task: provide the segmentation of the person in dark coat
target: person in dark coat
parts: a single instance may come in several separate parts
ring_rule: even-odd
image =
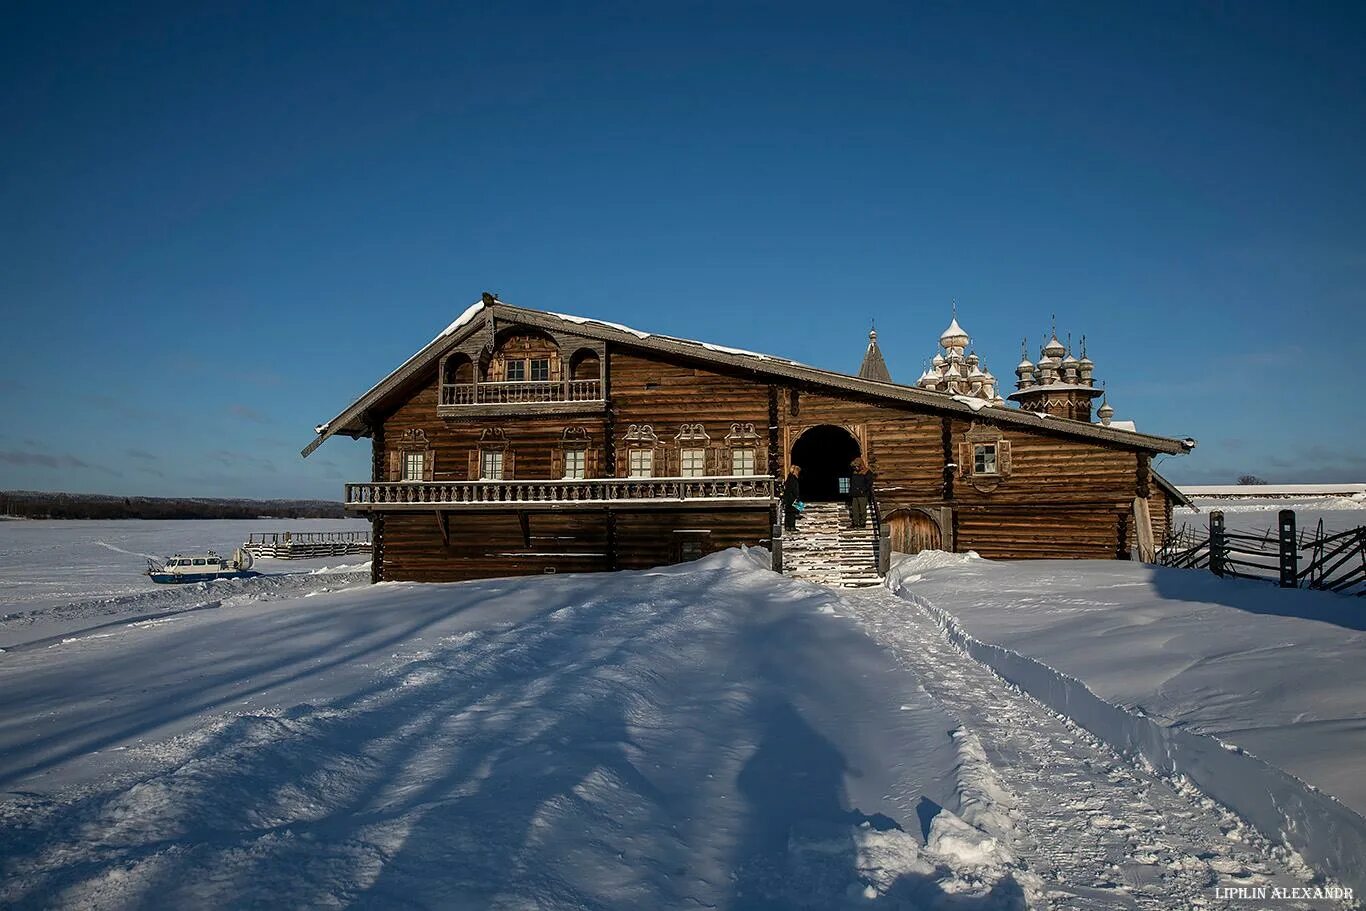
[[[850,489],[851,499],[850,510],[852,528],[866,528],[869,505],[872,494],[873,484],[873,475],[865,460],[858,458],[852,464],[852,473],[850,479]]]
[[[782,502],[784,510],[784,529],[788,531],[795,531],[798,512],[796,504],[801,501],[800,480],[799,482],[800,466],[792,465],[783,486],[782,493]]]

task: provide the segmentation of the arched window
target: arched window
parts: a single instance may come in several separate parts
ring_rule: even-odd
[[[470,358],[463,354],[453,354],[443,363],[441,383],[441,405],[467,404],[473,403],[475,391],[474,365]]]
[[[596,380],[601,378],[601,364],[597,352],[590,349],[581,349],[575,353],[571,359],[571,380]]]

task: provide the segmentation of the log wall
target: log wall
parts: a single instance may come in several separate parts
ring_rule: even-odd
[[[720,446],[734,423],[754,425],[757,471],[766,471],[771,442],[777,445],[771,465],[786,472],[790,446],[805,428],[825,424],[844,425],[861,442],[875,472],[878,499],[883,512],[916,507],[947,516],[944,539],[992,558],[1082,557],[1108,559],[1126,553],[1133,536],[1132,501],[1147,483],[1142,456],[1123,446],[993,424],[988,411],[973,417],[791,383],[615,345],[606,347],[604,375],[609,401],[602,414],[442,418],[437,413],[438,386],[435,370],[376,429],[376,472],[392,471],[407,431],[422,430],[428,440],[431,480],[467,480],[478,476],[473,454],[487,431],[499,430],[510,454],[505,475],[513,481],[558,478],[556,453],[568,425],[585,429],[590,438],[589,476],[626,475],[629,427],[651,425],[663,452],[679,448],[675,438],[684,424],[702,424],[713,446]],[[679,531],[692,529],[707,551],[768,541],[771,517],[767,510],[621,510],[531,514],[531,538],[516,512],[451,518],[449,544],[444,541],[435,515],[390,514],[376,524],[379,575],[386,579],[449,580],[513,574],[649,567],[678,560]],[[960,465],[971,433],[1004,442],[1010,471],[998,479],[975,478]],[[1160,540],[1171,510],[1164,492],[1151,485],[1154,537]],[[656,458],[660,476],[676,466]]]

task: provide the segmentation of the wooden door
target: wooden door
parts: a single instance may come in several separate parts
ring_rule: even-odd
[[[942,548],[940,531],[936,522],[929,516],[917,510],[900,510],[885,518],[885,522],[889,527],[890,549],[895,552],[906,554],[914,554],[924,550],[937,550]]]

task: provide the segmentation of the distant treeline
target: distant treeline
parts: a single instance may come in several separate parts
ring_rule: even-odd
[[[104,495],[25,491],[2,491],[0,495],[0,515],[39,519],[245,519],[268,518],[343,518],[344,514],[342,503],[323,500],[262,500],[173,497],[124,497]]]

